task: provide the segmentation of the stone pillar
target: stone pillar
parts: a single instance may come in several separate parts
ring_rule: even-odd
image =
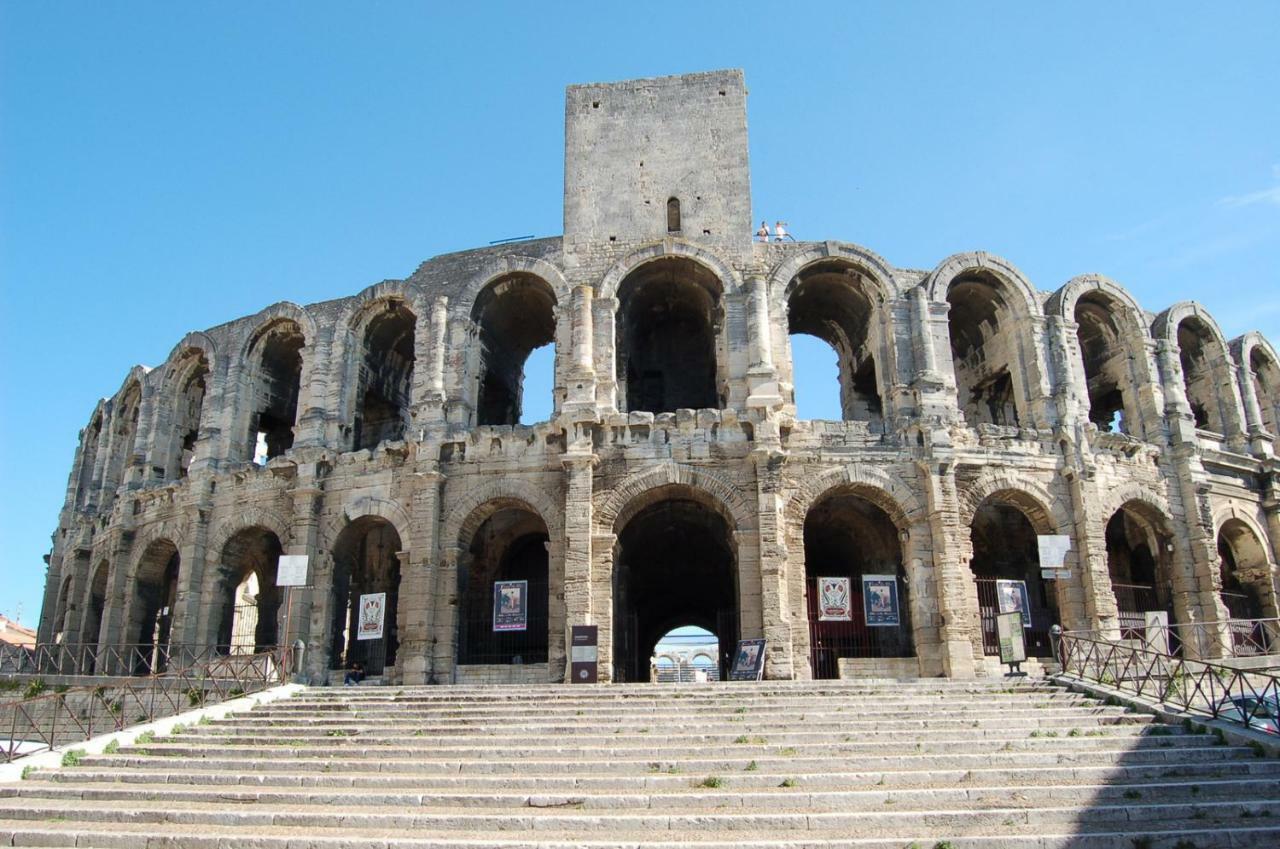
[[[137,489],[142,487],[150,477],[148,461],[151,454],[150,447],[153,423],[155,416],[156,398],[157,392],[149,382],[144,380],[141,385],[139,412],[132,443],[126,447],[128,452],[122,468],[122,482],[130,489]]]
[[[1156,342],[1156,356],[1164,398],[1164,413],[1171,440],[1175,445],[1181,443],[1195,443],[1195,423],[1187,396],[1179,356],[1175,347],[1169,340],[1161,339]]]
[[[433,300],[430,313],[429,342],[426,356],[420,366],[424,374],[422,395],[416,420],[418,425],[428,431],[439,430],[445,419],[446,386],[445,382],[446,366],[446,354],[448,346],[448,297],[441,295]]]
[[[129,558],[135,534],[133,527],[115,529],[111,547],[110,570],[98,638],[98,645],[101,650],[110,647],[122,648],[126,644],[135,641],[127,633],[127,614],[133,592],[132,582],[133,576]],[[97,674],[125,674],[129,671],[120,661],[106,664],[98,663]]]
[[[58,598],[62,591],[64,554],[55,548],[54,552],[46,557],[47,564],[45,586],[37,633],[37,644],[52,643],[54,634],[61,630],[61,623],[53,621],[57,611]]]
[[[435,643],[431,658],[430,675],[439,683],[449,683],[453,682],[457,637],[457,606],[459,602],[457,587],[458,562],[462,552],[454,540],[442,543],[440,564],[436,576],[437,591],[433,600]]]
[[[114,429],[113,417],[104,410],[102,417],[102,425],[99,431],[95,449],[95,459],[84,507],[86,512],[95,512],[98,505],[106,502],[110,499],[104,497],[103,490],[106,484],[107,469],[110,453],[111,435]]]
[[[592,286],[577,286],[574,291],[571,318],[571,364],[567,381],[567,394],[565,412],[580,414],[584,412],[594,413],[596,401],[596,384],[595,380],[593,294]]]
[[[757,517],[763,636],[767,642],[765,677],[772,680],[795,678],[795,660],[792,642],[792,616],[786,579],[787,550],[784,536],[785,524],[784,500],[782,494],[782,472],[786,457],[780,452],[756,450],[751,455],[755,468],[757,491]]]
[[[306,646],[305,667],[314,682],[320,681],[328,665],[329,635],[332,619],[331,615],[318,624],[313,621],[312,611],[318,609],[327,610],[332,583],[318,581],[317,557],[319,550],[319,516],[325,494],[316,476],[316,463],[298,465],[299,476],[290,494],[293,500],[293,511],[289,542],[285,554],[308,556],[308,583],[306,587],[280,588],[287,607],[282,603],[280,641],[291,645],[301,639]],[[289,633],[284,630],[287,622]]]
[[[438,641],[434,629],[436,608],[433,602],[441,592],[435,584],[438,572],[437,544],[440,515],[440,494],[444,479],[433,460],[428,470],[417,474],[412,504],[413,548],[419,553],[416,561],[402,560],[397,618],[400,643],[397,655],[397,665],[401,671],[401,681],[405,684],[423,684],[432,682],[433,668],[432,650]]]
[[[612,298],[596,298],[593,302],[593,353],[596,384],[596,404],[600,410],[606,412],[617,411],[619,407],[616,359],[616,338],[615,317],[619,302]]]
[[[1273,444],[1271,436],[1266,433],[1263,414],[1257,391],[1257,386],[1254,373],[1243,356],[1237,366],[1237,371],[1241,395],[1244,407],[1245,423],[1251,451],[1257,456],[1264,458],[1270,457],[1273,452]]]
[[[600,625],[593,604],[593,581],[597,576],[593,575],[593,478],[596,459],[593,454],[576,452],[564,455],[562,461],[568,482],[565,489],[563,563],[563,589],[566,633],[557,636],[563,648],[553,653],[558,662],[565,666],[564,680],[569,680],[567,664],[569,629],[574,625]],[[601,633],[601,675],[603,680],[606,665],[603,650],[605,635]]]
[[[1072,505],[1073,528],[1071,533],[1072,550],[1068,552],[1068,565],[1074,554],[1075,567],[1072,571],[1072,583],[1078,581],[1083,594],[1083,607],[1079,621],[1069,611],[1060,592],[1059,601],[1063,627],[1069,629],[1085,628],[1104,632],[1106,639],[1119,639],[1118,608],[1111,582],[1105,539],[1106,516],[1100,515],[1097,510],[1100,499],[1092,480],[1086,480],[1085,475],[1075,469],[1065,469],[1063,474],[1067,481]]]
[[[981,631],[978,619],[976,588],[968,566],[971,547],[966,540],[968,529],[960,525],[959,506],[954,471],[949,462],[920,464],[920,481],[925,491],[933,543],[934,575],[940,620],[939,629],[940,654],[945,675],[952,678],[971,679],[976,675],[975,657],[981,654]]]
[[[599,679],[603,684],[615,680],[613,651],[615,619],[613,591],[613,559],[617,538],[614,533],[592,533],[590,545],[591,560],[589,589],[591,606],[591,624],[598,625]],[[575,622],[570,612],[570,623]]]
[[[213,641],[208,634],[208,629],[201,631],[200,624],[203,611],[216,604],[215,600],[205,599],[205,584],[208,538],[212,507],[204,497],[186,509],[189,519],[189,531],[179,553],[179,579],[172,619],[170,643],[172,654],[179,654],[179,647],[193,654]],[[203,489],[207,493],[207,483]]]

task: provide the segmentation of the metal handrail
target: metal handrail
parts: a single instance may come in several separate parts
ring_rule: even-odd
[[[1280,618],[1233,619],[1186,623],[1170,623],[1161,629],[1165,631],[1163,644],[1170,654],[1198,658],[1226,657],[1235,658],[1280,654]],[[1075,630],[1062,633],[1083,637],[1092,637],[1105,640],[1110,638],[1109,632],[1098,630]],[[1138,636],[1148,643],[1153,641],[1146,639],[1145,628],[1130,627],[1123,630],[1144,632]]]
[[[220,655],[183,668],[139,677],[119,677],[106,684],[69,688],[62,691],[0,703],[0,734],[7,728],[8,738],[0,741],[0,762],[8,762],[25,755],[92,738],[97,735],[258,692],[286,683],[293,672],[294,650],[286,645],[251,654]]]
[[[102,645],[95,643],[41,643],[34,646],[20,646],[0,644],[0,674],[77,675],[145,675],[160,672],[173,667],[183,668],[210,661],[229,652],[227,646],[148,643]]]
[[[1104,639],[1063,631],[1054,634],[1056,652],[1063,674],[1103,685],[1180,709],[1219,718],[1230,699],[1244,697],[1275,704],[1280,700],[1280,676],[1261,671],[1242,669],[1222,664],[1185,658],[1120,641]],[[1243,724],[1249,728],[1254,717],[1245,714]]]

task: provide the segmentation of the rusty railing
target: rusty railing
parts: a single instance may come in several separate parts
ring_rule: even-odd
[[[1110,640],[1069,632],[1055,634],[1057,654],[1064,675],[1100,684],[1186,711],[1243,722],[1245,726],[1275,723],[1275,719],[1263,713],[1257,716],[1233,707],[1232,699],[1248,699],[1250,703],[1273,707],[1280,702],[1280,677],[1270,673],[1181,657],[1127,642]]]
[[[0,704],[0,733],[8,736],[0,742],[0,762],[7,762],[23,756],[91,738],[95,736],[262,691],[287,682],[293,671],[294,653],[290,647],[278,647],[254,654],[219,655],[175,670],[139,677],[120,677],[96,686],[81,686],[43,694],[29,684],[26,697]]]

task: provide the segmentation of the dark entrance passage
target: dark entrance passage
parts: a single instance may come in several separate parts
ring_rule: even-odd
[[[685,488],[673,488],[636,513],[622,528],[615,553],[614,594],[614,679],[620,682],[648,681],[654,649],[662,636],[679,625],[695,625],[718,636],[719,670],[726,670],[738,638],[738,595],[736,561],[727,520]]]
[[[395,664],[398,645],[396,619],[400,578],[400,565],[397,555],[402,545],[399,536],[390,522],[365,515],[343,529],[334,547],[333,618],[331,625],[330,669],[346,669],[356,662],[362,663],[368,675],[377,675]],[[386,593],[382,639],[357,639],[361,595]]]
[[[520,506],[491,504],[492,513],[477,529],[458,565],[458,592],[459,604],[457,661],[459,665],[492,664],[542,664],[548,661],[549,630],[548,528],[540,516]],[[495,622],[494,583],[526,581],[527,614],[524,628],[497,631]]]
[[[906,578],[897,527],[884,510],[867,500],[852,493],[838,493],[822,498],[806,516],[804,531],[807,608],[809,617],[811,668],[815,679],[834,679],[839,677],[839,658],[893,658],[914,656]],[[862,596],[863,575],[894,576],[897,580],[899,619],[898,626],[867,626]],[[851,621],[821,621],[818,578],[850,578]]]
[[[971,527],[973,554],[971,566],[975,578],[981,622],[984,654],[999,656],[996,618],[999,612],[999,580],[1025,581],[1029,606],[1030,626],[1024,633],[1027,654],[1034,657],[1054,657],[1049,632],[1059,621],[1057,603],[1052,587],[1041,578],[1036,530],[1025,513],[1017,507],[988,499],[977,509]]]

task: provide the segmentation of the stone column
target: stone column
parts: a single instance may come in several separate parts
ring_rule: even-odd
[[[397,665],[401,671],[401,679],[403,684],[423,684],[431,682],[433,671],[431,653],[438,639],[433,631],[436,609],[433,602],[441,592],[435,584],[438,572],[437,548],[440,505],[440,493],[444,478],[432,460],[427,471],[417,473],[412,503],[413,547],[418,553],[416,561],[402,560],[397,618],[400,643],[397,655]]]
[[[299,476],[290,494],[293,500],[293,513],[290,531],[290,541],[285,554],[308,556],[308,583],[305,587],[281,588],[281,592],[287,601],[287,610],[282,604],[281,625],[281,642],[291,645],[301,639],[307,647],[304,663],[311,680],[321,681],[328,665],[328,631],[331,626],[331,616],[319,623],[314,623],[312,612],[317,609],[324,610],[329,606],[326,602],[331,595],[331,584],[318,581],[317,557],[319,550],[319,516],[325,493],[316,475],[316,463],[298,465]],[[285,633],[284,623],[288,623],[289,633]]]
[[[975,657],[981,654],[981,637],[975,585],[968,567],[970,545],[961,536],[967,536],[968,530],[960,524],[959,504],[953,467],[948,462],[920,463],[920,480],[926,495],[933,544],[934,574],[939,613],[939,635],[941,659],[945,674],[950,678],[971,679],[976,675]]]
[[[1244,407],[1245,423],[1251,451],[1258,457],[1267,458],[1273,454],[1273,444],[1271,436],[1266,433],[1261,405],[1258,396],[1254,373],[1243,356],[1237,366],[1237,371],[1241,395]]]
[[[596,459],[587,446],[587,453],[571,453],[563,456],[562,463],[566,473],[565,504],[564,510],[563,581],[565,619],[565,634],[559,635],[565,646],[554,654],[560,663],[565,664],[564,680],[569,680],[567,664],[569,629],[574,625],[600,625],[593,604],[593,553],[593,478]],[[606,656],[603,652],[605,635],[601,633],[601,675],[603,679]]]
[[[445,385],[446,353],[448,345],[448,298],[442,295],[435,298],[431,306],[428,354],[421,367],[425,373],[423,393],[417,423],[428,431],[438,430],[444,424],[445,414],[446,390]]]
[[[613,591],[613,559],[617,538],[614,533],[595,533],[591,535],[590,549],[591,561],[589,586],[591,609],[591,622],[585,623],[598,625],[599,679],[603,684],[615,680],[613,651],[615,619]]]
[[[208,537],[212,508],[206,497],[202,497],[196,503],[188,507],[189,531],[179,553],[179,581],[172,618],[171,637],[171,653],[177,655],[184,651],[194,654],[212,641],[208,636],[208,630],[202,631],[200,625],[203,611],[217,602],[204,598]],[[207,484],[202,487],[202,496],[207,493]]]
[[[589,412],[593,414],[596,402],[596,392],[594,348],[593,288],[582,284],[574,289],[571,317],[571,364],[567,381],[567,400],[564,412],[575,413]]]
[[[437,592],[433,601],[434,630],[436,639],[432,656],[431,674],[438,683],[451,683],[453,679],[457,638],[457,606],[459,601],[457,587],[458,562],[462,552],[454,540],[441,545],[441,558],[436,577]]]
[[[616,339],[615,316],[619,301],[612,298],[595,298],[592,306],[593,318],[592,327],[594,343],[593,347],[594,371],[596,382],[596,404],[601,411],[616,411],[618,407],[618,385],[616,361]]]
[[[111,547],[110,568],[102,618],[98,636],[98,645],[101,650],[110,647],[122,648],[125,644],[136,641],[127,633],[127,621],[126,616],[131,601],[133,572],[129,559],[135,532],[132,527],[115,529]],[[104,664],[100,662],[96,671],[100,674],[126,674],[130,672],[121,661]]]
[[[763,635],[767,642],[765,677],[770,680],[795,678],[795,660],[792,642],[792,619],[786,577],[787,550],[784,536],[785,522],[784,502],[782,494],[782,472],[786,457],[780,452],[756,450],[751,455],[755,469],[757,489],[757,515]]]
[[[1083,593],[1082,621],[1074,621],[1060,594],[1059,599],[1064,629],[1085,628],[1101,631],[1110,639],[1119,639],[1118,607],[1112,586],[1106,549],[1105,528],[1107,517],[1098,514],[1097,509],[1100,499],[1093,480],[1086,480],[1085,475],[1075,469],[1065,469],[1063,474],[1067,481],[1071,498],[1073,523],[1072,534],[1072,551],[1068,552],[1068,565],[1074,553],[1076,568],[1072,570],[1072,582],[1078,580]]]

